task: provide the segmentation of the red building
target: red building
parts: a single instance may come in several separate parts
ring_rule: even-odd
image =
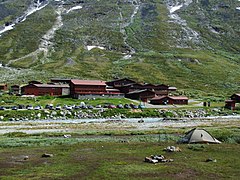
[[[150,100],[150,103],[156,105],[160,105],[175,104],[187,105],[188,103],[188,98],[184,96],[157,96],[159,97],[155,97]]]
[[[107,96],[116,97],[123,97],[123,94],[117,89],[109,88],[108,89],[105,81],[97,80],[82,80],[72,79],[70,83],[70,93],[73,98],[79,98],[77,99],[85,98],[90,97],[88,98],[97,97],[103,97]]]
[[[21,94],[24,95],[29,95],[42,96],[46,95],[55,96],[69,95],[69,85],[50,84],[28,84],[28,85],[21,87]]]
[[[155,97],[155,92],[154,92],[150,90],[144,89],[146,90],[138,90],[130,92],[126,94],[125,95],[126,98],[134,99],[136,100],[140,100],[144,102],[146,102],[154,97]]]

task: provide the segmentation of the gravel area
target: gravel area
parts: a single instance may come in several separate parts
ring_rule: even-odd
[[[20,121],[16,121],[0,122],[0,134],[3,134],[11,132],[22,132],[30,134],[49,132],[78,132],[89,131],[126,130],[152,130],[170,128],[199,127],[197,126],[205,127],[203,126],[226,127],[240,127],[240,116],[221,116],[217,117],[200,118],[188,119],[180,119],[176,120],[157,118],[146,118],[122,119],[84,119],[62,120],[40,120]]]

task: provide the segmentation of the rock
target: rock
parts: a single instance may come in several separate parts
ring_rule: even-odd
[[[37,116],[37,118],[40,118],[41,117],[41,113],[38,113]]]
[[[53,157],[53,154],[52,154],[45,153],[41,156],[45,158],[52,157]]]
[[[217,162],[217,160],[215,159],[210,158],[206,159],[206,162]]]
[[[45,115],[46,114],[50,114],[51,113],[47,110],[44,110]]]
[[[69,135],[63,135],[64,138],[70,138],[71,137],[70,133]]]
[[[29,156],[23,156],[24,161],[25,160],[28,160],[29,158]]]
[[[151,155],[152,160],[153,159],[157,159],[156,160],[160,161],[166,158],[162,155]]]
[[[168,146],[168,147],[163,149],[164,151],[171,152],[181,152],[181,149],[178,147],[172,146]]]
[[[55,112],[54,110],[51,114],[52,116],[56,116],[57,114],[56,110]]]

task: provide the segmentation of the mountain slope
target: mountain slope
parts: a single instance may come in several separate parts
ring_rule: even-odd
[[[23,79],[46,79],[54,76],[99,79],[110,79],[118,77],[131,77],[143,81],[155,83],[165,83],[185,89],[198,90],[205,92],[233,92],[239,90],[239,83],[240,71],[238,67],[240,60],[239,54],[240,46],[239,26],[240,6],[240,1],[194,0],[106,0],[102,1],[96,0],[67,0],[63,1],[51,0],[24,0],[19,6],[15,0],[1,0],[0,5],[0,15],[2,27],[0,29],[0,61],[4,66],[0,71],[4,71],[5,75],[3,81],[17,81],[13,78],[9,79],[8,73],[13,74],[17,71],[15,79],[26,77]],[[45,77],[41,77],[44,71]]]

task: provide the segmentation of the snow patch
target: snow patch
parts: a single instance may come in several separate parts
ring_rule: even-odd
[[[78,5],[80,6],[77,6],[73,7],[66,12],[67,13],[71,12],[72,11],[82,9],[82,6]]]
[[[180,43],[180,47],[183,47],[183,43],[189,41],[191,41],[195,43],[200,43],[200,39],[199,41],[200,36],[198,33],[189,27],[188,26],[187,21],[181,18],[176,12],[177,11],[190,5],[193,1],[191,0],[178,1],[167,0],[167,7],[169,11],[170,22],[172,22],[181,26],[182,30],[181,37],[176,40]],[[173,31],[174,35],[175,34],[177,33]],[[185,46],[188,47],[188,45]]]
[[[173,13],[181,8],[182,8],[183,4],[175,6],[170,6],[169,9],[170,13]]]
[[[2,30],[0,30],[0,37],[1,35],[1,34],[7,31],[14,29],[14,26],[17,24],[22,22],[26,20],[26,18],[37,11],[41,10],[42,9],[48,5],[49,4],[48,0],[46,1],[39,2],[41,1],[39,0],[35,3],[31,4],[28,8],[24,13],[24,14],[16,19],[15,22],[8,26],[4,26]]]
[[[240,7],[236,7],[237,10],[240,10]],[[240,1],[240,0],[239,0],[239,1]]]
[[[5,32],[13,29],[15,25],[16,24],[12,24],[8,26],[6,26],[1,30],[0,31],[0,37],[1,35],[1,34]]]
[[[106,48],[99,46],[87,46],[87,50],[89,51],[93,49],[94,48],[98,48],[104,50]]]
[[[29,16],[37,11],[41,10],[42,9],[48,5],[48,3],[47,3],[43,5],[43,3],[39,1],[33,6],[30,6],[23,16],[18,19],[19,22],[24,22],[28,16]]]

